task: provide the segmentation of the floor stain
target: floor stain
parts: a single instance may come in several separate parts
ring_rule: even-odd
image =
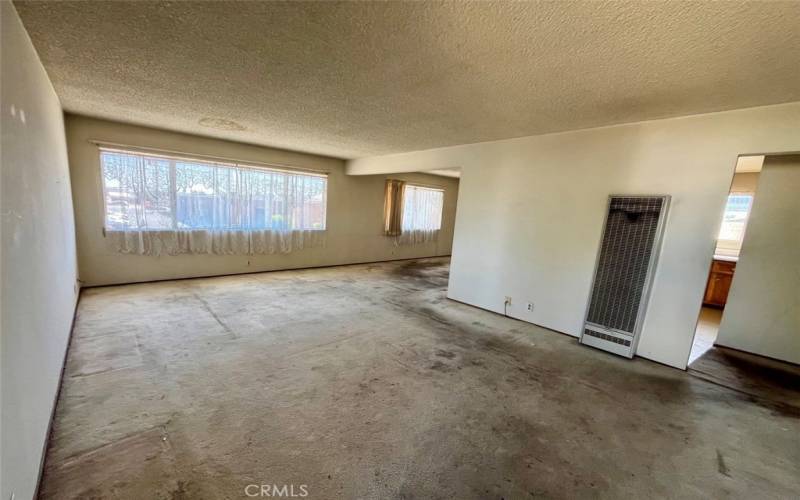
[[[719,449],[716,450],[717,464],[717,468],[719,473],[727,477],[731,477],[723,456]]]

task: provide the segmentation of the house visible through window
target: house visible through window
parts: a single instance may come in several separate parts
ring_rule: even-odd
[[[326,222],[327,177],[322,174],[312,174],[262,168],[253,166],[177,158],[134,152],[102,149],[101,160],[105,205],[105,227],[109,230],[191,230],[195,229],[224,230],[324,230]]]
[[[747,222],[752,205],[753,199],[753,193],[740,193],[731,193],[728,197],[722,224],[718,238],[716,254],[720,255],[738,256],[744,236]]]
[[[419,230],[428,231],[438,230],[441,228],[444,193],[443,189],[432,188],[414,185],[410,184],[406,184],[404,188],[403,205],[402,232]]]

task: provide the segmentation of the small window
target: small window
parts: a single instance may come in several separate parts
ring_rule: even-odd
[[[439,230],[441,228],[444,193],[443,189],[432,188],[408,184],[404,187],[402,227],[402,231],[426,230],[427,231]]]
[[[114,231],[137,230],[270,230],[281,231],[304,230],[324,230],[326,222],[327,177],[323,174],[299,173],[240,164],[231,164],[124,151],[102,149],[100,154],[105,202],[105,228]]]
[[[747,222],[753,201],[753,193],[731,193],[728,197],[722,224],[718,238],[717,245],[717,255],[738,256],[744,236]]]

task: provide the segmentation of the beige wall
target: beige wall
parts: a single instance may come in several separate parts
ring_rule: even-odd
[[[734,175],[730,190],[732,192],[745,192],[754,193],[756,190],[760,173],[758,172],[741,172]]]
[[[672,200],[659,260],[637,354],[681,369],[686,366],[724,207],[739,154],[800,151],[800,103],[779,105],[459,146],[348,161],[348,172],[364,174],[419,169],[462,167],[462,173],[449,287],[449,297],[501,313],[505,296],[513,296],[510,316],[576,336],[580,333],[589,294],[608,194],[671,194]],[[535,302],[534,311],[526,311],[527,301]]]
[[[731,289],[716,343],[725,346],[800,364],[800,195],[800,155],[767,157],[764,164]]]
[[[344,173],[344,161],[329,158],[266,148],[71,115],[67,115],[66,122],[76,219],[80,278],[85,285],[98,285],[331,265],[443,255],[450,255],[459,180],[438,176],[410,173],[392,176],[445,188],[445,201],[442,232],[437,242],[410,246],[399,246],[382,234],[383,196],[386,175],[366,176],[349,176]],[[103,207],[98,148],[91,140],[186,152],[251,161],[282,164],[329,171],[326,247],[309,248],[287,254],[218,256],[214,255],[182,255],[157,257],[121,254],[111,249],[103,235]]]
[[[2,28],[2,62],[0,88],[2,138],[0,145],[2,200],[1,291],[0,334],[2,401],[0,488],[0,498],[30,499],[34,496],[50,420],[57,392],[77,296],[76,278],[77,274],[73,213],[62,112],[59,101],[11,2],[3,1],[0,5]]]

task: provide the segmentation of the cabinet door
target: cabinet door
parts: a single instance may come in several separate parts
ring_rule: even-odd
[[[728,275],[721,273],[712,273],[709,284],[710,292],[708,302],[713,305],[720,306],[724,306],[726,302],[730,286],[731,281]]]
[[[710,273],[708,277],[707,284],[704,295],[703,302],[704,305],[714,305],[712,302],[714,290],[714,284],[713,273]]]
[[[735,268],[735,263],[720,261],[714,261],[711,269],[704,299],[704,304],[720,307],[724,307],[727,301],[727,297],[729,293]]]
[[[720,287],[720,277],[719,273],[711,272],[708,280],[703,303],[707,305],[722,307],[724,303],[720,301],[720,295],[719,291]]]

